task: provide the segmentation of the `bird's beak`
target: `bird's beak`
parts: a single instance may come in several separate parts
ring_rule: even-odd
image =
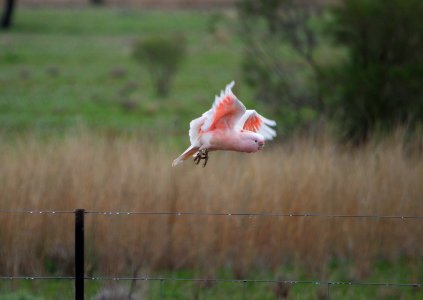
[[[259,142],[258,146],[259,144],[258,150],[260,150],[264,147],[265,143],[263,142]]]

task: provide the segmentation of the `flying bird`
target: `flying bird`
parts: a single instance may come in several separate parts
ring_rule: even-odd
[[[212,107],[200,117],[191,121],[190,124],[189,134],[191,145],[177,158],[173,161],[172,166],[176,166],[192,156],[194,157],[194,161],[197,165],[202,160],[204,160],[203,168],[208,162],[208,155],[210,151],[221,150],[234,151],[252,153],[262,149],[266,140],[271,140],[276,136],[276,132],[272,127],[276,125],[275,121],[267,119],[259,114],[254,110],[247,110],[241,101],[233,94],[232,89],[235,83],[233,80],[226,87],[219,96],[216,96]]]

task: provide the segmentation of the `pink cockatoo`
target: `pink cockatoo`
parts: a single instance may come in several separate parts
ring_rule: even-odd
[[[276,122],[263,117],[254,110],[247,110],[241,101],[233,94],[232,88],[235,84],[233,80],[218,97],[217,95],[211,109],[198,118],[190,122],[190,127],[189,134],[191,146],[172,162],[172,166],[175,166],[192,156],[197,164],[204,158],[204,166],[207,164],[209,151],[222,150],[252,153],[262,149],[266,140],[272,140],[276,135],[276,131],[269,126],[275,126]]]

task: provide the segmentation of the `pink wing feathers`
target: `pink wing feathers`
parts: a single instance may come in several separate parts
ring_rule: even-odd
[[[234,128],[238,121],[242,117],[246,110],[245,106],[238,100],[231,90],[235,83],[233,81],[225,87],[225,91],[221,91],[220,96],[216,96],[212,108],[202,115],[205,117],[204,122],[200,128],[202,132],[211,131],[217,129],[229,129]]]
[[[272,140],[276,135],[276,131],[270,126],[275,126],[276,122],[268,119],[264,117],[259,114],[254,110],[247,110],[239,121],[238,125],[244,130],[255,132],[260,134],[267,140]]]
[[[231,83],[226,86],[225,90],[221,92],[220,96],[216,96],[211,109],[198,118],[191,121],[189,133],[191,144],[195,145],[195,142],[201,133],[211,131],[215,129],[228,129],[236,127],[241,127],[241,129],[259,133],[267,140],[273,139],[276,135],[276,131],[269,126],[275,126],[276,122],[263,117],[254,110],[246,110],[245,106],[237,98],[232,92],[232,88],[235,84],[233,80]]]

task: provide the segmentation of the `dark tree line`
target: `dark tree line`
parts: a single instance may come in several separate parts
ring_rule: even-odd
[[[344,137],[357,143],[365,142],[374,132],[383,132],[390,131],[398,126],[403,126],[413,129],[423,125],[423,1],[419,0],[344,0],[342,6],[336,7],[333,11],[334,21],[330,32],[336,43],[345,47],[349,50],[348,60],[340,64],[329,74],[330,84],[336,83],[339,87],[338,93],[328,90],[328,97],[332,98],[331,108],[332,114],[339,125]]]
[[[341,135],[347,140],[359,144],[366,141],[375,133],[389,132],[399,126],[406,127],[413,130],[423,126],[423,0],[341,0],[332,8],[322,11],[322,7],[314,5],[319,1],[299,0],[240,0],[238,6],[241,17],[242,30],[245,43],[244,75],[246,80],[256,91],[256,96],[268,105],[277,116],[281,125],[288,129],[302,127],[310,115],[313,123],[322,119],[336,125]],[[321,40],[331,41],[335,47],[346,49],[345,58],[333,60],[327,56],[325,64],[317,58],[316,51]],[[283,51],[287,46],[303,60],[302,64],[293,64],[293,59]],[[314,75],[306,78],[305,73]]]

